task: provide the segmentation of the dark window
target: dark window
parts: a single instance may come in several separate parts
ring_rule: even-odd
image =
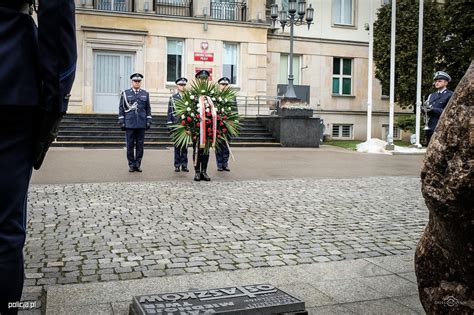
[[[338,58],[333,58],[333,67],[332,90],[332,95],[352,95],[352,59]]]
[[[182,56],[183,52],[183,40],[169,39],[167,42],[167,82],[174,82],[178,78],[182,76],[182,66],[183,60]]]
[[[231,84],[237,84],[238,68],[237,69],[238,61],[238,44],[234,43],[224,43],[223,60],[223,76],[227,77],[231,80]]]

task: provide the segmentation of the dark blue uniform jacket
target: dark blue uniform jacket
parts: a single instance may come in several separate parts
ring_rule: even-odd
[[[174,94],[170,97],[168,105],[167,120],[168,123],[176,123],[179,121],[179,117],[175,117],[174,112],[175,112],[175,108],[174,103],[179,100],[181,99],[181,95],[179,93],[175,93],[177,94]]]
[[[440,93],[436,92],[429,95],[429,103],[433,109],[427,113],[428,115],[428,127],[430,127],[431,131],[434,131],[440,117],[444,109],[448,103],[453,93],[453,92],[447,89]]]
[[[41,0],[38,9],[38,29],[31,16],[16,9],[10,9],[0,6],[0,106],[36,106],[40,104],[50,111],[57,112],[66,112],[71,89],[74,80],[77,56],[75,30],[75,6],[73,0]]]
[[[146,128],[147,122],[151,121],[151,110],[149,94],[147,91],[140,89],[137,93],[131,88],[124,91],[128,102],[125,102],[123,92],[120,100],[119,109],[119,120],[124,122],[126,128],[133,129],[142,129]]]

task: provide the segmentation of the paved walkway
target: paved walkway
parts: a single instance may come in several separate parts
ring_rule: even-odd
[[[218,181],[287,179],[304,178],[346,178],[376,176],[414,176],[419,177],[423,155],[402,155],[366,154],[327,145],[317,149],[285,148],[232,148],[235,160],[230,160],[231,173],[216,171],[215,156],[212,151],[209,163],[208,172],[212,179]],[[171,180],[180,181],[191,181],[194,173],[175,173],[173,163],[173,148],[157,149],[145,149],[142,166],[144,173],[129,173],[125,149],[92,149],[70,148],[53,148],[39,171],[35,171],[32,178],[32,183],[45,184],[72,183],[167,181]],[[188,154],[191,162],[191,149]]]
[[[159,293],[181,292],[196,288],[204,289],[265,283],[269,283],[304,301],[309,314],[424,314],[423,309],[418,298],[416,282],[413,270],[413,255],[402,255],[401,256],[379,257],[336,262],[305,264],[289,267],[275,267],[233,271],[224,271],[194,275],[185,275],[170,277],[161,277],[138,280],[117,281],[74,285],[55,286],[48,289],[46,314],[114,314],[127,315],[132,296]]]
[[[85,305],[111,314],[116,301],[119,313],[124,311],[124,304],[136,290],[124,291],[119,300],[87,301],[87,295],[76,293],[103,288],[103,294],[130,281],[138,288],[154,281],[163,281],[169,284],[167,292],[189,289],[196,286],[185,279],[209,279],[208,283],[200,283],[199,288],[211,288],[216,285],[250,284],[255,283],[249,275],[275,273],[284,278],[270,276],[257,282],[270,282],[298,296],[299,291],[316,314],[324,311],[323,305],[336,312],[340,308],[355,311],[366,304],[368,308],[391,305],[395,313],[405,313],[404,305],[415,311],[420,310],[415,297],[416,291],[410,290],[400,295],[391,295],[382,288],[389,282],[413,289],[414,277],[411,262],[415,246],[427,221],[427,210],[421,196],[418,174],[421,157],[409,156],[378,156],[334,150],[241,149],[236,155],[254,157],[254,161],[235,163],[230,173],[214,173],[213,181],[196,183],[191,180],[191,174],[175,174],[169,166],[158,171],[150,166],[143,174],[124,173],[108,175],[108,179],[117,176],[131,181],[104,182],[103,173],[124,153],[120,150],[53,150],[45,169],[35,174],[29,197],[29,229],[25,250],[26,280],[23,301],[44,301],[44,290],[48,291],[46,305],[50,313],[84,314],[89,312]],[[397,263],[401,258],[406,264],[402,272],[388,269],[372,274],[352,274],[348,277],[315,279],[318,274],[334,273],[343,275],[354,264]],[[91,156],[103,155],[109,156],[102,169],[90,166],[98,171],[93,179],[84,165],[96,165]],[[84,172],[66,169],[75,159],[83,161]],[[334,173],[324,168],[331,164],[337,165],[335,178],[320,178],[321,173]],[[346,300],[336,297],[341,287],[358,298]],[[59,296],[73,298],[75,305],[53,302]],[[274,168],[260,169],[268,157],[272,157]],[[146,174],[156,171],[162,180],[151,181]],[[170,155],[171,150],[156,150],[149,155]],[[251,179],[252,171],[265,173],[260,180]],[[223,274],[228,282],[213,282]],[[290,278],[299,283],[291,290],[292,282],[284,282]],[[360,177],[360,169],[373,176]],[[372,279],[347,281],[362,276]],[[57,168],[56,176],[51,176],[52,168]],[[57,184],[38,184],[51,182],[52,177]],[[405,176],[386,176],[398,173]],[[375,289],[381,294],[371,295]],[[374,290],[365,290],[366,284]],[[316,165],[320,171],[312,171]],[[356,304],[363,300],[373,301]],[[70,290],[80,290],[73,294]]]

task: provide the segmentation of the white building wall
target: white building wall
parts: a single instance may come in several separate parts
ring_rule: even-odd
[[[194,17],[158,16],[152,12],[151,0],[135,0],[136,12],[106,12],[93,9],[91,0],[76,0],[77,7],[78,69],[72,95],[69,112],[92,113],[94,108],[93,73],[94,69],[93,54],[95,50],[130,51],[135,53],[135,69],[146,76],[142,86],[151,93],[153,113],[166,113],[167,100],[175,85],[166,82],[166,48],[168,38],[179,38],[184,40],[184,75],[192,80],[196,67],[212,67],[214,80],[222,75],[223,42],[227,41],[239,43],[238,72],[238,81],[235,87],[242,98],[246,98],[249,107],[248,114],[269,113],[269,109],[257,111],[250,103],[258,97],[276,97],[280,66],[280,55],[289,53],[289,31],[288,26],[283,34],[280,29],[272,30],[259,19],[266,13],[266,0],[247,1],[248,5],[247,13],[249,22],[221,21],[210,19],[209,0],[193,0]],[[311,4],[315,9],[314,23],[309,30],[306,25],[295,27],[294,53],[301,56],[301,84],[310,86],[310,105],[326,124],[349,123],[354,125],[354,138],[364,139],[365,135],[367,100],[368,33],[364,26],[368,22],[369,0],[354,0],[354,23],[350,26],[334,25],[332,18],[333,0],[308,0],[307,5]],[[348,96],[332,96],[332,70],[334,57],[353,59],[352,82],[352,94]],[[381,88],[378,80],[373,80],[373,111],[380,114],[374,115],[373,136],[377,137],[381,125],[388,122],[388,101],[381,96]],[[209,43],[208,51],[214,53],[214,61],[206,63],[194,60],[194,52],[200,52],[203,40]],[[371,13],[375,15],[383,0],[372,0],[373,6]],[[150,1],[149,11],[145,11],[145,1]],[[207,10],[208,17],[201,15]]]

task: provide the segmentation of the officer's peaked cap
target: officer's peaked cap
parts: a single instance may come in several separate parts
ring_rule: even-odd
[[[185,84],[187,84],[188,80],[184,77],[181,77],[177,79],[176,78],[175,83],[176,85]]]
[[[200,79],[205,79],[209,78],[210,74],[210,72],[206,70],[202,70],[198,71],[195,75],[195,78]]]
[[[449,82],[451,81],[451,77],[445,72],[443,71],[439,71],[435,73],[434,76],[433,80],[435,81],[438,80],[445,80]]]
[[[143,75],[139,73],[133,73],[130,77],[131,80],[137,81],[141,81],[143,79]]]
[[[223,77],[218,80],[218,84],[230,84],[230,79],[227,77]]]

